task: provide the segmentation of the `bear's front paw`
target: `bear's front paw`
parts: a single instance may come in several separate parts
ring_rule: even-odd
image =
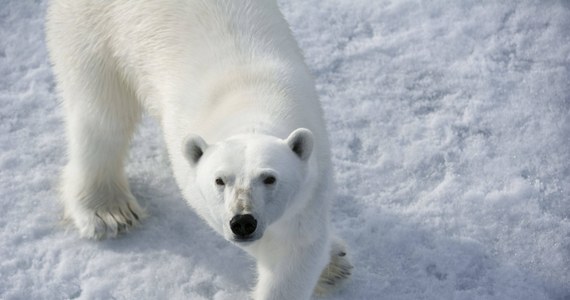
[[[141,219],[146,216],[145,212],[139,205],[134,197],[129,193],[125,193],[117,192],[111,193],[98,190],[88,195],[84,195],[71,199],[69,198],[65,199],[65,218],[72,222],[78,229],[81,236],[86,238],[95,239],[100,239],[116,237],[120,233],[126,232],[131,228],[139,224]]]
[[[74,218],[74,223],[78,228],[81,236],[86,238],[97,239],[112,238],[117,236],[118,234],[127,232],[131,228],[139,224],[141,219],[144,215],[142,209],[138,208],[134,208],[129,205],[124,206],[110,207],[103,207],[93,211],[84,213],[82,217],[78,218]]]
[[[329,263],[322,272],[314,292],[317,295],[321,296],[326,294],[342,285],[350,276],[353,267],[347,257],[346,247],[339,241],[334,241],[332,247],[330,255],[330,261]]]

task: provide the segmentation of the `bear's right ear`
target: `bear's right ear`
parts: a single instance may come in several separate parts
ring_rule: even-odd
[[[200,136],[192,134],[185,138],[183,150],[185,156],[188,160],[193,166],[197,164],[201,157],[202,157],[208,146],[204,140]]]

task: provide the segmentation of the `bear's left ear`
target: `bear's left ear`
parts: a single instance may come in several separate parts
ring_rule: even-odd
[[[286,142],[290,148],[301,160],[306,161],[310,157],[313,147],[313,135],[311,131],[307,129],[303,128],[298,128],[290,134],[286,141]]]
[[[183,149],[184,155],[189,161],[193,166],[197,164],[201,157],[202,157],[208,146],[204,140],[200,136],[191,134],[191,135],[187,136],[184,142]]]

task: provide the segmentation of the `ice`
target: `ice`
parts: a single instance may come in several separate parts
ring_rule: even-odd
[[[570,299],[570,5],[563,1],[497,1],[280,0],[280,4],[314,74],[327,119],[339,192],[333,203],[332,220],[337,232],[347,241],[355,267],[352,281],[328,299]],[[63,120],[45,47],[43,25],[47,1],[7,0],[0,5],[0,271],[0,299],[245,299],[255,279],[252,259],[217,235],[185,204],[172,178],[158,124],[146,117],[135,139],[127,168],[133,193],[150,214],[142,227],[116,239],[98,242],[84,240],[59,221],[61,212],[57,198],[58,174],[66,160]]]

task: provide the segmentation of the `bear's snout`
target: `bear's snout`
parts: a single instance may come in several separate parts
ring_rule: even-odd
[[[237,239],[246,239],[250,237],[255,231],[257,227],[257,220],[250,214],[241,214],[233,217],[230,221],[230,225],[231,231],[235,234]]]

